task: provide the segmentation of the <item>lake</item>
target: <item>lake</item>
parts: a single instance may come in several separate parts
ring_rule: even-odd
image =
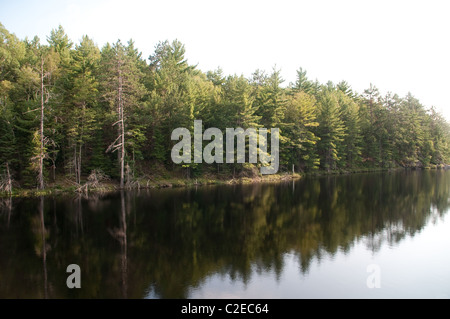
[[[336,298],[450,298],[450,170],[403,171],[319,177],[306,177],[296,181],[272,184],[203,186],[194,188],[155,189],[83,196],[52,196],[41,198],[2,199],[0,205],[0,298],[259,298],[263,299]],[[70,264],[79,265],[81,288],[68,289],[66,282],[71,273],[66,270]]]

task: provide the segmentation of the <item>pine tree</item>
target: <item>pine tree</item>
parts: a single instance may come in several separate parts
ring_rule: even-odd
[[[365,90],[362,97],[363,99],[363,103],[360,110],[362,134],[364,138],[363,143],[364,146],[362,150],[363,161],[368,165],[379,167],[382,167],[383,155],[383,137],[385,132],[383,126],[384,114],[382,108],[381,98],[378,89],[371,84],[369,88]]]
[[[46,132],[52,132],[46,128],[50,122],[49,109],[50,102],[54,99],[55,81],[57,77],[59,61],[59,55],[49,47],[40,44],[39,38],[35,37],[32,41],[25,43],[26,50],[23,62],[18,73],[18,81],[19,86],[17,91],[19,103],[27,108],[26,113],[31,113],[37,117],[39,123],[37,127],[29,127],[24,129],[30,136],[34,134],[34,138],[29,138],[26,144],[35,151],[31,155],[32,166],[37,173],[38,188],[44,189],[44,159],[48,158],[47,145],[53,141],[46,136]],[[37,131],[39,135],[39,152],[36,154],[36,138],[35,134]],[[21,125],[19,122],[18,129]]]
[[[343,164],[348,167],[353,167],[360,164],[361,160],[361,143],[362,145],[359,111],[359,106],[352,97],[352,92],[349,86],[344,86],[341,82],[338,86],[338,90],[336,93],[341,111],[341,119],[345,128],[345,135],[341,144],[341,155],[344,159]]]
[[[300,92],[302,91],[308,93],[312,93],[313,89],[313,85],[311,81],[307,78],[307,71],[302,69],[303,68],[299,68],[299,70],[297,70],[297,77],[296,81],[292,86],[292,87],[295,92]]]
[[[407,137],[404,144],[406,166],[418,166],[422,165],[421,160],[421,151],[426,138],[422,124],[425,116],[425,111],[423,105],[410,93],[408,93],[401,103],[401,108],[403,112],[403,118],[406,119],[405,126],[406,131],[404,132]]]
[[[11,83],[17,81],[17,74],[23,61],[25,58],[26,50],[24,42],[19,40],[14,34],[11,34],[0,22],[0,84],[6,81]],[[6,85],[6,82],[3,84]]]
[[[81,183],[83,148],[92,138],[93,134],[99,123],[95,124],[96,114],[96,109],[98,98],[98,88],[99,84],[97,78],[99,59],[100,61],[100,52],[92,40],[85,36],[83,36],[82,40],[72,53],[70,68],[67,81],[71,84],[67,88],[66,108],[69,112],[66,123],[66,128],[69,141],[69,147],[67,153],[73,154],[70,167],[73,167],[76,182]]]
[[[128,136],[127,119],[132,110],[139,107],[141,98],[144,92],[144,88],[141,82],[143,76],[136,64],[136,60],[127,52],[127,48],[118,40],[113,46],[106,45],[102,51],[102,67],[103,67],[101,80],[103,97],[113,109],[112,113],[116,116],[116,120],[112,125],[117,127],[117,134],[115,139],[108,148],[107,151],[118,151],[118,160],[120,168],[120,188],[124,187],[126,159],[126,137]]]
[[[345,126],[341,119],[341,111],[335,91],[331,91],[327,88],[323,88],[317,97],[318,101],[318,115],[317,120],[319,124],[316,135],[321,139],[318,143],[318,151],[321,162],[321,167],[327,170],[337,169],[337,162],[341,159],[338,151],[345,136]]]
[[[433,145],[433,151],[431,159],[431,163],[436,165],[440,165],[448,163],[450,159],[449,154],[450,156],[450,127],[444,117],[440,114],[432,107],[429,113],[430,122],[429,124],[430,134],[430,138]]]
[[[284,81],[281,77],[280,70],[278,70],[274,67],[272,74],[267,78],[262,89],[256,99],[256,104],[258,111],[257,115],[261,116],[261,124],[267,128],[279,128],[283,121],[284,114],[287,100],[283,89],[281,85]]]
[[[17,162],[15,151],[16,147],[16,140],[14,132],[14,117],[13,108],[12,104],[9,99],[9,92],[11,89],[10,85],[6,86],[5,81],[0,84],[0,165],[8,164],[8,168],[12,164],[16,164],[16,160]]]
[[[159,158],[164,157],[169,163],[169,156],[173,143],[170,139],[170,133],[164,132],[172,132],[175,128],[182,127],[190,128],[193,124],[191,120],[191,107],[188,103],[187,98],[188,82],[195,68],[189,65],[185,57],[185,47],[180,41],[175,40],[171,43],[168,41],[161,42],[156,46],[154,54],[149,57],[152,82],[148,86],[150,93],[150,104],[152,105],[153,131],[154,132],[152,138],[155,144],[154,148],[157,152]]]
[[[315,98],[304,91],[300,91],[288,97],[285,115],[285,121],[286,125],[285,134],[289,141],[284,147],[284,153],[286,157],[286,162],[294,164],[307,171],[314,170],[318,168],[320,161],[317,155],[317,143],[319,139],[313,131],[317,128],[319,124],[316,119],[317,115],[317,107]]]

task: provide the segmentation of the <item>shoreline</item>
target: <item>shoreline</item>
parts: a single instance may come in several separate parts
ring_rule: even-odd
[[[301,179],[305,177],[315,177],[345,175],[349,175],[363,173],[388,172],[407,170],[439,170],[444,169],[446,167],[436,166],[424,168],[419,167],[413,168],[398,167],[392,168],[363,168],[334,170],[328,171],[322,170],[306,173],[298,173],[286,172],[269,175],[262,175],[250,177],[203,176],[196,178],[180,178],[174,177],[162,178],[141,178],[135,181],[130,185],[123,188],[123,190],[154,189],[172,188],[193,187],[191,186],[254,184],[261,183],[276,183]],[[94,188],[87,183],[83,185],[78,185],[66,179],[66,180],[49,183],[49,186],[43,190],[24,188],[15,188],[12,193],[0,192],[0,198],[24,198],[55,195],[80,194],[89,194],[117,192],[121,190],[117,181],[107,181],[98,183]]]

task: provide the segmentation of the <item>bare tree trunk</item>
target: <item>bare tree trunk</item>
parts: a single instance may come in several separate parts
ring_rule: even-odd
[[[78,174],[78,181],[81,185],[81,155],[82,149],[82,145],[80,142],[79,148],[77,164],[78,164],[77,170]]]
[[[125,149],[124,120],[123,99],[122,95],[123,91],[123,81],[121,69],[121,62],[119,59],[118,64],[119,81],[118,86],[118,107],[119,125],[118,129],[121,142],[120,149],[120,164],[121,168],[120,175],[120,188],[124,188],[124,161]]]
[[[12,181],[9,169],[9,166],[7,162],[6,165],[7,181],[6,191],[10,194],[12,193]]]
[[[76,183],[80,184],[79,176],[78,171],[78,161],[77,148],[77,144],[75,141],[74,147],[73,164],[74,173],[75,177]]]
[[[82,184],[81,183],[81,170],[82,152],[84,129],[85,114],[86,104],[87,103],[83,102],[82,111],[81,130],[79,140],[79,147],[77,163],[77,173],[78,173],[77,177],[78,183]]]
[[[44,149],[44,59],[42,56],[41,61],[41,108],[40,129],[40,145],[39,166],[39,174],[38,179],[39,189],[44,189],[43,167]]]

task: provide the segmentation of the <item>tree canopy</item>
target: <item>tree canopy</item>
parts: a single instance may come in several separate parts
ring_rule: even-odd
[[[43,187],[61,176],[79,184],[95,169],[120,182],[121,186],[132,183],[138,176],[148,175],[160,168],[193,177],[218,171],[224,174],[248,173],[256,164],[208,164],[174,165],[170,156],[175,141],[171,141],[171,131],[178,127],[185,127],[192,131],[194,120],[202,120],[203,128],[280,128],[280,169],[286,171],[294,167],[297,172],[362,168],[429,167],[448,163],[450,154],[450,130],[446,119],[432,107],[426,107],[409,92],[404,98],[390,92],[383,96],[373,84],[362,93],[355,92],[347,82],[322,84],[308,79],[306,70],[298,68],[296,82],[285,86],[280,70],[274,68],[268,73],[257,69],[249,79],[241,75],[226,75],[220,68],[204,73],[186,60],[184,45],[179,41],[161,41],[155,47],[154,53],[146,60],[135,46],[133,41],[109,43],[100,48],[86,35],[77,43],[73,43],[60,25],[50,32],[45,45],[37,38],[21,40],[0,25],[0,173],[7,170],[21,187]]]

